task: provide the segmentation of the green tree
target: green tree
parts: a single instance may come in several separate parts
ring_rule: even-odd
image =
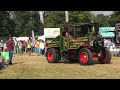
[[[45,27],[54,28],[58,27],[61,28],[63,27],[65,20],[65,16],[64,11],[50,11],[52,12],[48,12],[50,13],[46,15],[45,18]]]
[[[89,11],[70,11],[69,14],[69,18],[70,22],[81,23],[91,23],[92,18],[93,20],[94,15]]]
[[[50,13],[46,15],[45,18],[45,27],[50,27],[48,28],[54,27],[55,28],[56,27],[63,28],[65,21],[65,12],[63,11],[50,11],[52,12],[48,12]],[[69,11],[69,22],[78,23],[90,23],[94,16],[93,14],[88,11]]]
[[[114,14],[110,15],[109,24],[114,27],[116,23],[116,21],[120,21],[120,11],[113,11],[113,13]]]
[[[11,20],[11,17],[10,12],[6,11],[0,11],[0,36],[2,37],[6,37],[10,34],[13,35],[14,33],[14,25],[15,25],[13,20]]]
[[[31,31],[33,30],[35,33],[35,35],[40,33],[39,30],[40,30],[39,17],[38,13],[34,11],[13,11],[12,14],[13,15],[12,19],[15,23],[15,35],[18,36],[31,36]]]
[[[100,23],[100,27],[103,27],[110,26],[109,22],[110,18],[110,15],[98,14],[94,19],[94,21],[98,20]]]

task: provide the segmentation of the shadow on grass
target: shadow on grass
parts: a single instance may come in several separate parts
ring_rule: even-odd
[[[102,64],[97,60],[93,60],[93,64],[89,65],[83,65],[85,66],[89,66],[98,64]],[[81,64],[78,62],[70,62],[68,59],[67,62],[64,64]],[[59,63],[64,63],[64,61],[62,60],[60,60]],[[112,64],[112,62],[108,63],[111,64]]]
[[[16,63],[12,63],[12,65],[18,64],[19,63],[20,64],[24,64],[24,62],[16,62]]]
[[[28,55],[31,56],[38,56],[40,55],[36,55],[32,54],[34,55]]]
[[[43,55],[38,55],[40,54],[36,55],[38,54],[32,54],[28,56],[45,56]]]
[[[93,65],[98,64],[102,64],[97,60],[93,60]],[[112,64],[112,62],[108,63],[111,64]]]

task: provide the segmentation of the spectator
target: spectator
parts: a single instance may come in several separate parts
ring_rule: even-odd
[[[26,54],[26,49],[27,43],[24,39],[24,50]]]
[[[6,43],[7,47],[7,51],[9,52],[9,64],[11,65],[12,64],[12,60],[14,49],[14,42],[11,36],[10,36],[7,41]]]
[[[107,47],[108,45],[108,40],[106,39],[104,39],[104,46]]]
[[[4,44],[2,39],[0,42],[0,51],[3,52],[3,48]]]
[[[27,51],[30,56],[31,54],[31,42],[32,41],[28,40],[27,45]]]
[[[22,55],[24,52],[24,43],[25,42],[21,41],[22,45]]]
[[[44,45],[45,48],[44,52],[45,56],[47,55],[47,50],[48,48],[46,44],[47,43],[49,42],[47,40]]]
[[[22,54],[22,41],[20,40],[18,44],[19,50],[19,54]]]
[[[41,50],[41,54],[44,55],[44,41],[41,41],[40,46]]]
[[[112,46],[112,43],[110,39],[108,39],[108,47]]]
[[[39,55],[40,51],[40,42],[37,40],[35,44],[36,52],[37,55]]]
[[[7,52],[7,45],[6,44],[7,40],[4,44],[3,51],[6,52]]]
[[[20,52],[19,47],[20,43],[19,39],[18,41],[18,46],[17,51],[19,55]]]
[[[31,52],[34,52],[34,42],[31,42]]]

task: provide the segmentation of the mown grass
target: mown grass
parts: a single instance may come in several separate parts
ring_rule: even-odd
[[[111,63],[109,64],[98,64],[100,63],[96,60],[94,61],[95,63],[94,65],[86,66],[81,65],[78,63],[71,63],[65,64],[61,62],[59,63],[48,63],[45,57],[43,56],[30,56],[26,54],[22,55],[18,55],[14,54],[13,61],[13,65],[10,65],[4,69],[0,70],[0,79],[120,79],[120,57],[112,57]],[[20,64],[17,63],[20,62]]]

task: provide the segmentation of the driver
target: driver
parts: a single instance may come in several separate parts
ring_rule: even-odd
[[[66,32],[66,36],[67,38],[72,37],[70,33]]]

